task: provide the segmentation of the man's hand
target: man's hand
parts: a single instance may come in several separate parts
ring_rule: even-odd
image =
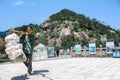
[[[39,43],[39,40],[35,40],[35,45],[36,47]]]

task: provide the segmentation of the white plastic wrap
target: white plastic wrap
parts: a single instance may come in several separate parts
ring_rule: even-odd
[[[14,50],[15,52],[15,49],[13,45],[12,47],[6,48],[5,51],[7,55],[11,54]]]
[[[14,33],[6,37],[5,38],[6,45],[4,46],[6,47],[5,51],[8,56],[9,59],[12,60],[16,61],[20,61],[24,62],[26,59],[26,57],[24,53],[23,52],[22,48],[22,44],[19,43],[19,37]]]
[[[10,41],[9,43],[5,44],[5,47],[8,48],[12,46],[16,46],[17,44],[17,42],[15,41]]]
[[[18,49],[22,49],[22,44],[17,44],[17,45],[9,47],[5,49],[6,54],[8,54],[8,55]]]
[[[16,44],[18,45],[14,46],[15,49],[22,49],[22,44]]]
[[[15,60],[16,57],[14,53],[12,53],[8,55],[8,58],[11,60]]]
[[[44,45],[43,44],[39,44],[34,48],[33,59],[35,61],[45,59],[47,59],[48,58],[46,49]]]
[[[46,47],[42,44],[37,44],[39,45],[35,46],[34,51],[39,52],[39,49],[41,51]]]
[[[11,59],[9,60],[15,60],[16,58],[17,57],[23,54],[23,51],[21,49],[17,49],[19,50],[16,50],[7,56]]]
[[[5,38],[5,42],[8,43],[12,41],[20,42],[19,41],[19,37],[14,33],[6,37]]]

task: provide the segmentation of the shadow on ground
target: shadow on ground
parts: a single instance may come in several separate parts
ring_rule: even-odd
[[[34,71],[33,72],[31,76],[40,75],[40,76],[48,78],[50,80],[54,80],[48,77],[43,73],[45,73],[50,72],[47,70],[36,70]],[[16,76],[11,79],[12,80],[23,80],[30,79],[26,77],[28,76],[22,75],[20,76]]]
[[[24,75],[20,75],[22,76],[16,76],[11,79],[12,80],[24,80],[29,79]]]
[[[45,74],[42,74],[50,71],[46,70],[36,70],[34,71],[33,71],[32,75],[42,75],[44,78]]]

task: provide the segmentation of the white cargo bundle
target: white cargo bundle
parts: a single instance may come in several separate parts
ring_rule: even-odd
[[[10,36],[5,37],[5,43],[6,41],[5,47],[6,47],[5,51],[8,56],[9,59],[11,60],[18,61],[22,61],[22,62],[26,60],[26,57],[24,53],[23,52],[22,48],[22,44],[19,43],[19,37],[14,33],[12,34],[8,35]]]
[[[46,48],[43,44],[39,44],[34,48],[33,59],[35,61],[45,59],[47,59],[48,58]]]
[[[10,46],[14,46],[18,44],[16,41],[11,41],[5,44],[6,49],[7,48],[12,47]]]
[[[18,49],[22,49],[22,44],[16,44],[14,47],[13,45],[5,49],[6,54],[9,54],[13,52]]]
[[[19,37],[14,33],[12,33],[12,34],[6,37],[5,38],[5,42],[8,43],[12,41],[19,42]]]
[[[16,50],[7,56],[11,59],[9,60],[14,60],[19,56],[23,54],[24,54],[22,50],[23,49],[20,49]]]

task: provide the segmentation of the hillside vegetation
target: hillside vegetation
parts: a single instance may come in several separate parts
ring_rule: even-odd
[[[61,11],[50,16],[48,20],[44,21],[43,23],[39,25],[33,24],[25,25],[18,27],[14,28],[18,30],[26,31],[27,26],[32,26],[34,29],[33,34],[34,34],[43,30],[44,30],[44,32],[45,38],[40,41],[45,45],[54,46],[56,48],[62,48],[66,49],[71,47],[78,43],[80,43],[83,47],[84,45],[88,46],[89,42],[94,41],[92,42],[96,42],[97,47],[99,47],[99,45],[103,45],[105,48],[105,42],[109,39],[113,39],[115,41],[115,45],[118,46],[120,42],[120,31],[114,29],[110,27],[112,26],[107,25],[103,22],[100,21],[96,19],[95,18],[91,19],[88,17],[82,14],[79,14],[67,9],[65,9],[61,10]]]

